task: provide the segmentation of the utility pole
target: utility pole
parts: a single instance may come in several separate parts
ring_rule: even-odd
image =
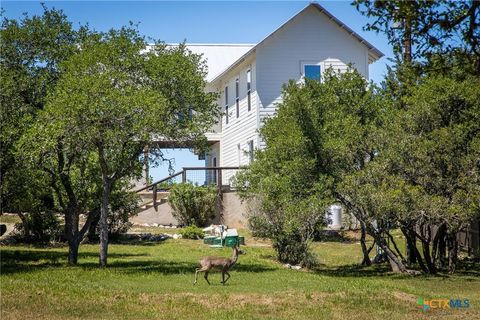
[[[145,181],[145,185],[148,185],[149,183],[149,148],[147,147],[145,147],[144,152],[143,166],[144,172]]]

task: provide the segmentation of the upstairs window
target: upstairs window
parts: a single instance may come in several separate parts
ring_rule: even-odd
[[[304,77],[309,79],[314,80],[320,81],[321,79],[321,69],[320,65],[306,64],[303,66],[304,72]]]
[[[228,86],[226,86],[224,90],[225,104],[225,119],[227,125],[229,123],[229,119],[228,104]]]
[[[239,80],[237,77],[235,85],[235,94],[236,112],[236,116],[238,119],[240,114],[239,97]]]
[[[247,103],[248,111],[252,110],[251,109],[251,70],[248,70],[247,73]]]

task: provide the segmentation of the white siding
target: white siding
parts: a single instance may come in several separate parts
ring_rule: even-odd
[[[281,101],[281,91],[282,85],[292,79],[298,81],[301,77],[301,66],[303,62],[320,64],[322,72],[330,66],[336,71],[345,71],[350,62],[368,80],[368,53],[367,48],[351,35],[312,6],[301,13],[258,46],[256,50],[257,76],[257,89],[259,93],[259,113],[261,122],[267,117],[275,113],[277,103]]]
[[[258,114],[256,84],[256,67],[253,60],[251,63],[247,62],[229,74],[225,81],[221,82],[219,88],[221,92],[219,99],[219,105],[222,106],[222,110],[225,111],[225,106],[224,87],[228,84],[229,123],[226,125],[226,116],[222,116],[222,137],[220,147],[220,166],[240,166],[249,164],[248,147],[248,142],[253,139],[255,148],[257,146],[258,138],[257,127],[258,129]],[[248,112],[247,87],[247,70],[251,70],[251,108]],[[236,117],[235,90],[235,82],[238,77],[239,81],[239,118]],[[228,181],[231,174],[227,171],[223,181]],[[238,152],[238,145],[240,145],[240,158]]]
[[[276,106],[281,100],[281,94],[282,86],[290,80],[299,81],[302,77],[302,67],[303,63],[320,65],[322,74],[329,66],[335,71],[344,72],[350,63],[368,80],[368,47],[314,7],[310,6],[304,10],[256,46],[254,51],[231,66],[222,76],[211,83],[220,94],[218,102],[220,108],[225,111],[224,87],[228,85],[229,124],[226,124],[225,115],[216,130],[221,130],[220,153],[220,166],[230,166],[247,165],[250,159],[247,153],[249,140],[253,140],[255,149],[265,146],[259,137],[258,130],[265,119],[276,113]],[[247,111],[246,71],[250,68],[252,73],[251,104],[251,112]],[[235,93],[235,79],[240,78],[240,117],[236,118]],[[224,181],[229,179],[230,175],[226,174]],[[237,149],[240,144],[240,155]]]

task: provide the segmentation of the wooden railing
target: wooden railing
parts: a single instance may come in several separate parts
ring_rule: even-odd
[[[230,182],[228,178],[228,184],[223,183],[226,171],[236,171],[241,169],[241,167],[183,167],[181,171],[173,174],[167,177],[152,183],[135,191],[136,193],[147,192],[152,192],[153,196],[153,205],[156,209],[159,203],[158,198],[158,191],[167,191],[176,183],[182,183],[191,182],[200,185],[216,185],[219,195],[222,195],[224,189],[230,189]]]

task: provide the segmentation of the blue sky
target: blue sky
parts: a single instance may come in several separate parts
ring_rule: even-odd
[[[93,28],[99,31],[105,31],[111,28],[118,28],[131,22],[139,23],[139,30],[143,35],[171,43],[185,41],[193,43],[257,43],[307,5],[309,1],[273,1],[267,2],[245,1],[224,1],[220,2],[190,1],[44,1],[48,7],[54,7],[64,11],[74,26],[87,23]],[[350,1],[317,1],[335,16],[359,34],[385,54],[384,58],[370,66],[370,76],[373,81],[380,82],[386,71],[387,58],[392,56],[392,49],[384,35],[361,30],[368,20],[357,12],[354,7],[350,5]],[[20,18],[25,11],[30,15],[42,13],[40,1],[2,1],[1,6],[5,11],[5,16],[9,18]],[[199,160],[187,150],[169,151],[168,156],[175,158],[177,172],[184,166],[203,166],[204,162]],[[151,170],[151,174],[155,180],[167,176],[167,170],[164,166]]]

